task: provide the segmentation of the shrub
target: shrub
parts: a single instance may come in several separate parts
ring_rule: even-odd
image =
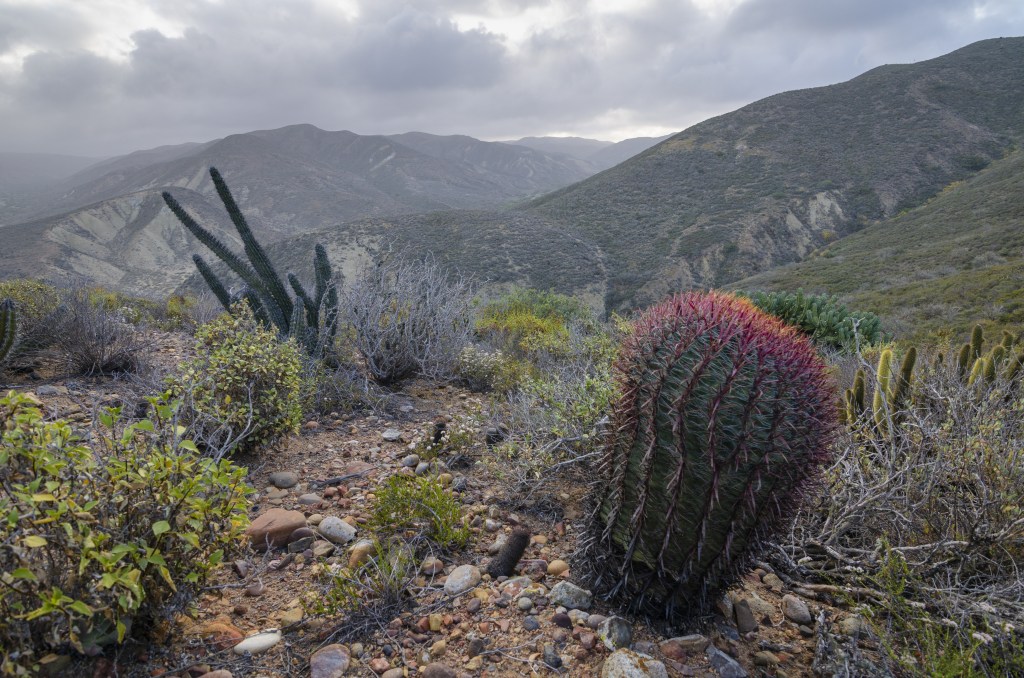
[[[728,294],[679,294],[645,312],[627,338],[615,367],[619,396],[613,406],[610,432],[597,476],[592,553],[595,589],[627,599],[630,608],[677,618],[694,618],[706,613],[717,595],[734,580],[760,543],[793,511],[817,469],[829,456],[828,445],[835,424],[838,400],[828,382],[826,368],[806,339],[746,301]]]
[[[18,336],[17,343],[9,357],[15,366],[32,358],[34,353],[53,344],[56,338],[54,327],[58,310],[62,300],[60,291],[55,287],[38,281],[26,279],[14,279],[0,282],[0,299],[11,299],[14,303],[18,318]]]
[[[352,285],[346,296],[343,313],[353,330],[353,343],[364,359],[370,373],[378,382],[386,384],[417,374],[430,378],[447,379],[456,373],[460,352],[468,344],[471,328],[472,285],[464,278],[451,276],[432,262],[398,260],[368,267]]]
[[[150,622],[182,610],[222,560],[238,551],[247,521],[245,471],[226,461],[217,462],[199,457],[192,443],[179,437],[173,402],[151,398],[151,417],[126,426],[119,419],[117,410],[108,410],[87,443],[75,436],[67,422],[44,421],[34,401],[14,393],[0,399],[0,482],[5,490],[0,496],[0,671],[4,675],[36,675],[42,656],[70,647],[93,655],[105,644],[123,641],[129,631],[138,635]]]
[[[60,318],[56,334],[59,353],[69,373],[85,375],[123,373],[131,373],[136,371],[149,346],[144,334],[126,317],[125,312],[131,310],[110,303],[112,298],[93,289],[78,287],[68,291],[60,312]]]
[[[279,342],[276,333],[257,322],[247,304],[236,303],[232,311],[197,329],[198,355],[182,364],[177,374],[170,378],[172,392],[185,404],[184,419],[191,425],[193,435],[205,445],[213,456],[219,457],[234,449],[249,451],[272,444],[284,436],[297,431],[301,423],[300,374],[300,353],[292,341]]]
[[[394,475],[376,493],[376,502],[373,508],[370,523],[372,527],[390,533],[406,530],[416,530],[442,548],[459,547],[464,546],[469,536],[469,531],[462,521],[461,507],[455,496],[434,478],[423,476],[413,477]]]
[[[883,340],[880,318],[872,313],[848,310],[835,296],[823,295],[805,295],[801,290],[795,293],[779,292],[755,292],[749,296],[754,305],[762,310],[775,316],[809,336],[817,346],[842,351],[854,351],[858,345],[873,344]]]
[[[527,362],[513,357],[499,350],[488,350],[475,346],[467,346],[460,352],[457,370],[457,374],[460,382],[472,390],[480,392],[493,391],[500,394],[512,391],[518,387],[533,370]]]
[[[477,334],[484,340],[499,348],[521,357],[534,356],[544,353],[559,356],[569,350],[570,328],[574,326],[587,332],[597,330],[598,324],[591,309],[575,298],[552,292],[547,292],[526,288],[515,288],[508,293],[488,303],[481,309],[476,324]]]

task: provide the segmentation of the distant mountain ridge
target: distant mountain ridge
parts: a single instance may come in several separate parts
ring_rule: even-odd
[[[0,275],[81,275],[120,289],[159,296],[195,277],[187,255],[199,248],[154,196],[166,186],[207,224],[231,237],[223,210],[211,196],[206,166],[216,163],[282,268],[302,271],[314,242],[324,242],[347,275],[388,246],[428,255],[495,285],[524,284],[583,296],[596,307],[614,311],[643,306],[674,290],[726,286],[827,251],[838,252],[860,232],[889,236],[906,228],[913,239],[936,239],[935,258],[959,238],[973,238],[971,266],[1008,265],[1013,270],[1024,195],[1008,195],[997,211],[963,210],[941,197],[961,185],[962,205],[1011,184],[981,180],[1020,169],[1017,152],[1024,138],[1024,37],[978,42],[939,58],[915,64],[879,67],[845,83],[775,95],[686,129],[607,170],[526,201],[590,162],[564,153],[539,151],[514,144],[413,133],[376,138],[299,126],[240,134],[186,149],[153,149],[149,165],[137,156],[112,159],[69,180],[62,198],[65,213],[1,229],[16,242],[0,262]],[[866,290],[895,284],[877,280],[878,269],[866,264],[857,271]],[[943,235],[900,215],[913,212],[943,223]],[[975,282],[985,276],[956,268]],[[950,271],[931,269],[925,274],[940,278]],[[588,141],[564,141],[585,151]],[[899,257],[884,266],[899,270]]]
[[[667,139],[672,135],[667,135],[660,137],[641,137],[626,139],[619,142],[613,142],[577,137],[528,137],[502,143],[524,146],[550,154],[567,155],[583,162],[597,172],[610,168]]]
[[[644,305],[672,290],[725,285],[731,281],[798,260],[825,244],[926,201],[951,182],[968,178],[1018,145],[1024,136],[1024,37],[981,41],[939,58],[915,64],[879,67],[845,83],[778,94],[693,126],[607,171],[536,200],[529,211],[602,248],[609,266],[607,309]]]

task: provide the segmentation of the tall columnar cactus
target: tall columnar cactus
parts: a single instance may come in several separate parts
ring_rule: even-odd
[[[212,166],[209,171],[216,190],[240,236],[248,263],[236,254],[208,230],[199,225],[168,192],[163,192],[164,201],[185,227],[235,273],[241,278],[245,286],[241,293],[251,307],[256,317],[266,325],[276,327],[280,335],[295,338],[310,354],[320,354],[333,343],[338,321],[338,295],[332,280],[332,271],[324,246],[316,244],[314,258],[315,286],[313,296],[308,293],[294,274],[288,272],[287,279],[297,298],[293,300],[262,246],[256,238],[218,170]],[[227,288],[201,256],[194,253],[193,259],[200,274],[222,305],[228,310],[233,300]]]
[[[5,299],[0,305],[0,364],[2,364],[11,352],[15,341],[17,329],[16,309],[13,300],[9,299]]]
[[[970,343],[970,354],[972,360],[976,360],[981,357],[981,353],[984,342],[984,335],[982,326],[978,324],[973,328]]]
[[[744,300],[717,292],[680,294],[646,311],[625,341],[615,368],[621,394],[613,409],[613,421],[598,474],[590,554],[595,590],[626,600],[631,608],[678,618],[699,616],[707,612],[716,595],[731,583],[759,545],[796,506],[818,468],[828,457],[828,445],[837,421],[834,390],[809,340]]]

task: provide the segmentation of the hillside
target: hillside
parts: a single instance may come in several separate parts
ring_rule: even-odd
[[[1016,150],[967,181],[952,183],[924,205],[868,227],[859,232],[824,247],[807,260],[733,283],[738,289],[797,290],[837,294],[852,307],[881,314],[888,326],[909,337],[949,327],[960,338],[977,322],[999,327],[1024,327],[1024,299],[1020,296],[1024,272],[1024,151]]]
[[[612,142],[576,137],[528,137],[503,143],[528,147],[545,153],[566,155],[581,161],[594,172],[608,169],[636,155],[668,138],[669,137],[639,137],[626,139],[619,142]]]
[[[801,259],[830,240],[844,236],[927,200],[950,182],[967,178],[1003,155],[1024,135],[1020,103],[1024,97],[1024,37],[979,42],[939,58],[917,64],[883,66],[842,84],[775,95],[687,129],[619,166],[533,202],[530,211],[560,224],[604,251],[610,274],[606,304],[610,309],[644,304],[672,289],[717,286]]]
[[[553,290],[578,296],[597,308],[601,305],[607,273],[600,253],[595,247],[536,217],[523,212],[449,211],[418,215],[406,215],[381,219],[364,219],[290,239],[275,245],[272,255],[280,270],[296,272],[303,280],[312,276],[312,254],[315,243],[323,243],[336,270],[347,276],[355,275],[363,265],[387,251],[399,251],[415,258],[430,256],[444,267],[455,269],[489,287],[507,287],[515,284]],[[196,292],[206,288],[193,268],[181,289]],[[227,267],[215,266],[222,273]]]

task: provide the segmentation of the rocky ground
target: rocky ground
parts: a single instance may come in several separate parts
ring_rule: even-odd
[[[256,459],[242,459],[258,492],[252,499],[252,544],[271,544],[270,550],[250,549],[246,556],[227,566],[189,614],[179,614],[150,646],[126,646],[118,656],[79,661],[70,675],[229,678],[233,676],[382,676],[389,678],[404,676],[763,676],[864,675],[848,668],[858,654],[859,618],[765,565],[751,571],[719,604],[716,619],[697,633],[681,636],[639,619],[618,617],[615,610],[574,583],[573,560],[582,525],[583,483],[571,475],[546,479],[528,492],[509,483],[490,454],[479,414],[487,408],[486,398],[457,388],[412,383],[394,396],[394,415],[338,416],[308,422],[299,435]],[[473,532],[466,549],[420,557],[418,576],[407,587],[404,608],[389,616],[321,617],[309,611],[324,589],[323,571],[368,558],[367,525],[377,489],[391,474],[437,473],[459,499]],[[35,393],[49,413],[85,423],[96,406],[125,401],[125,383],[46,380],[19,384],[19,390]],[[457,455],[442,453],[433,467],[417,458],[411,448],[433,432],[438,420],[467,426],[476,421],[472,443]],[[530,531],[530,544],[513,577],[492,579],[485,570],[498,545],[519,525]],[[159,350],[170,360],[180,346],[167,337]]]

